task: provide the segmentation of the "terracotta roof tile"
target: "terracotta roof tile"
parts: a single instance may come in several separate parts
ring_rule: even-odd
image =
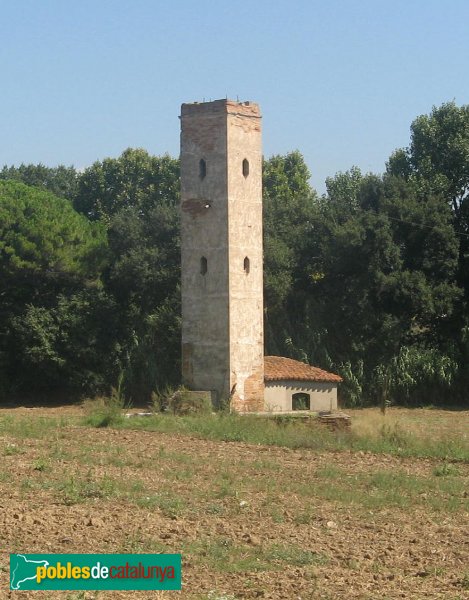
[[[329,382],[341,382],[342,378],[336,374],[330,373],[321,369],[296,360],[277,356],[266,356],[264,359],[264,375],[265,381],[294,380],[306,381]]]

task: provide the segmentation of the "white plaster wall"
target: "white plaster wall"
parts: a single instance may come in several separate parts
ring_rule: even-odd
[[[322,411],[337,410],[337,383],[327,383],[296,381],[275,381],[275,382],[265,382],[265,410],[277,412],[292,411],[292,395],[296,393],[306,393],[310,394],[310,411]]]

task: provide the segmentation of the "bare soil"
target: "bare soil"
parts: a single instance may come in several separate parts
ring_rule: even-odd
[[[331,474],[330,485],[334,486],[334,472],[358,477],[371,472],[402,472],[422,478],[431,477],[440,461],[346,452],[315,453],[310,451],[201,440],[195,438],[141,431],[101,429],[68,426],[55,429],[42,438],[0,437],[0,448],[14,448],[1,456],[3,476],[0,481],[1,586],[0,598],[25,599],[148,599],[178,597],[192,599],[255,598],[272,599],[469,599],[469,516],[466,503],[447,511],[436,508],[423,497],[405,507],[392,505],[371,509],[359,502],[315,493],[315,486],[324,486],[324,472]],[[8,553],[56,553],[183,552],[183,592],[8,592]],[[80,414],[80,407],[2,409],[0,415],[66,416]],[[119,487],[93,493],[91,483],[108,479]],[[81,497],[74,487],[74,481],[89,482],[90,488]],[[468,419],[468,414],[443,412],[446,419]],[[468,484],[469,465],[459,464],[458,471]],[[168,505],[150,503],[156,498],[166,498]],[[278,559],[272,549],[281,549]],[[435,410],[430,421],[439,416]]]

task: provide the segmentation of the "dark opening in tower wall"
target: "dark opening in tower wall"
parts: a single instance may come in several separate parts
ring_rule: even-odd
[[[242,172],[244,177],[246,178],[249,174],[249,161],[245,158],[242,163]]]
[[[250,259],[247,257],[245,257],[244,260],[244,271],[247,275],[249,273],[250,269]]]
[[[208,269],[208,262],[206,257],[201,257],[200,262],[200,271],[201,275],[205,275],[207,273]]]
[[[204,179],[206,177],[207,171],[207,167],[205,159],[201,158],[199,162],[199,175],[200,179]]]

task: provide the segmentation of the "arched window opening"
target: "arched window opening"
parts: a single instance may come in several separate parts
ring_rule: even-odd
[[[245,257],[244,260],[244,272],[247,274],[249,274],[250,270],[250,261],[248,257]]]
[[[199,175],[200,179],[204,179],[206,177],[207,169],[206,163],[205,159],[200,159],[199,164]]]
[[[208,267],[208,262],[206,257],[201,257],[200,262],[200,271],[201,275],[205,275],[207,273]]]
[[[244,159],[242,163],[242,172],[244,177],[247,178],[249,174],[249,163],[247,159]]]
[[[307,393],[296,393],[292,395],[292,410],[310,410],[310,395]]]

